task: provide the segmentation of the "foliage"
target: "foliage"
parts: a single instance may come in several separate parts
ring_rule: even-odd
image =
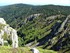
[[[16,48],[12,48],[8,46],[2,46],[4,47],[0,47],[0,53],[33,53],[31,52],[29,47],[24,47]],[[52,50],[46,50],[39,48],[38,48],[40,52],[41,53],[48,53],[46,52],[51,53],[58,53]]]
[[[0,32],[4,27],[5,25],[4,24],[0,24]]]
[[[62,14],[66,15],[70,14],[69,10],[70,12],[70,7],[66,6],[60,6],[56,5],[58,6],[53,5],[49,5],[37,6],[30,5],[22,4],[16,4],[12,5],[0,7],[0,17],[3,17],[7,22],[8,23],[14,28],[18,28],[22,26],[24,23],[23,22],[25,18],[28,18],[26,17],[32,14],[43,13],[43,14],[48,16],[53,15]]]

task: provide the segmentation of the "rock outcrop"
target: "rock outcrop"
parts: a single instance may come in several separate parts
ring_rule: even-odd
[[[38,17],[39,16],[43,14],[39,13],[37,14],[33,14],[27,17],[24,22],[25,23],[28,21],[32,21],[33,19]]]
[[[2,18],[0,18],[0,24],[6,24],[6,21]]]
[[[38,49],[34,48],[33,48],[30,50],[34,53],[40,53]]]
[[[70,16],[70,15],[68,16],[67,17],[62,24],[58,32],[61,32],[63,29],[66,23]]]
[[[18,38],[17,31],[8,25],[4,19],[2,18],[0,18],[0,45],[2,45],[3,47],[4,43],[4,42],[8,42],[10,39],[12,43],[12,45],[13,48],[17,48],[18,46]]]

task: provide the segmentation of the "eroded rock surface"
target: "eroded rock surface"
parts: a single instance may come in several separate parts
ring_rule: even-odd
[[[2,18],[0,18],[0,43],[3,47],[4,43],[5,42],[9,42],[6,40],[11,40],[12,42],[12,46],[13,48],[17,48],[18,46],[18,38],[17,31],[8,25],[4,19]]]

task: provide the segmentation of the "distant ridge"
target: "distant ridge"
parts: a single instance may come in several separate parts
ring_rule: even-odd
[[[46,5],[55,6],[67,6],[65,5],[60,5],[50,4],[38,5],[28,4],[19,3],[15,4],[3,5],[4,6],[16,5],[26,5],[37,6],[48,6]],[[0,7],[2,7],[1,5]],[[69,7],[70,7],[70,6],[69,5]]]

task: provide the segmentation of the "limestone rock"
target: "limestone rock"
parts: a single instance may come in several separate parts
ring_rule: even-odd
[[[4,26],[0,31],[0,45],[4,45],[4,42],[8,40],[4,40],[3,36],[5,35],[5,36],[12,40],[12,46],[13,48],[17,48],[18,46],[18,38],[17,31],[11,27],[7,24],[6,25],[6,21],[2,18],[0,18],[0,24],[4,25]],[[7,35],[4,34],[6,33]]]
[[[24,22],[25,24],[27,21],[31,21],[35,18],[36,18],[42,14],[40,13],[36,14],[33,14],[27,17]]]
[[[40,53],[38,49],[34,48],[33,48],[30,50],[34,53]]]
[[[58,32],[61,32],[63,30],[66,23],[70,16],[70,15],[68,16],[67,17],[62,24]]]
[[[0,24],[6,24],[6,21],[2,18],[0,18]]]

